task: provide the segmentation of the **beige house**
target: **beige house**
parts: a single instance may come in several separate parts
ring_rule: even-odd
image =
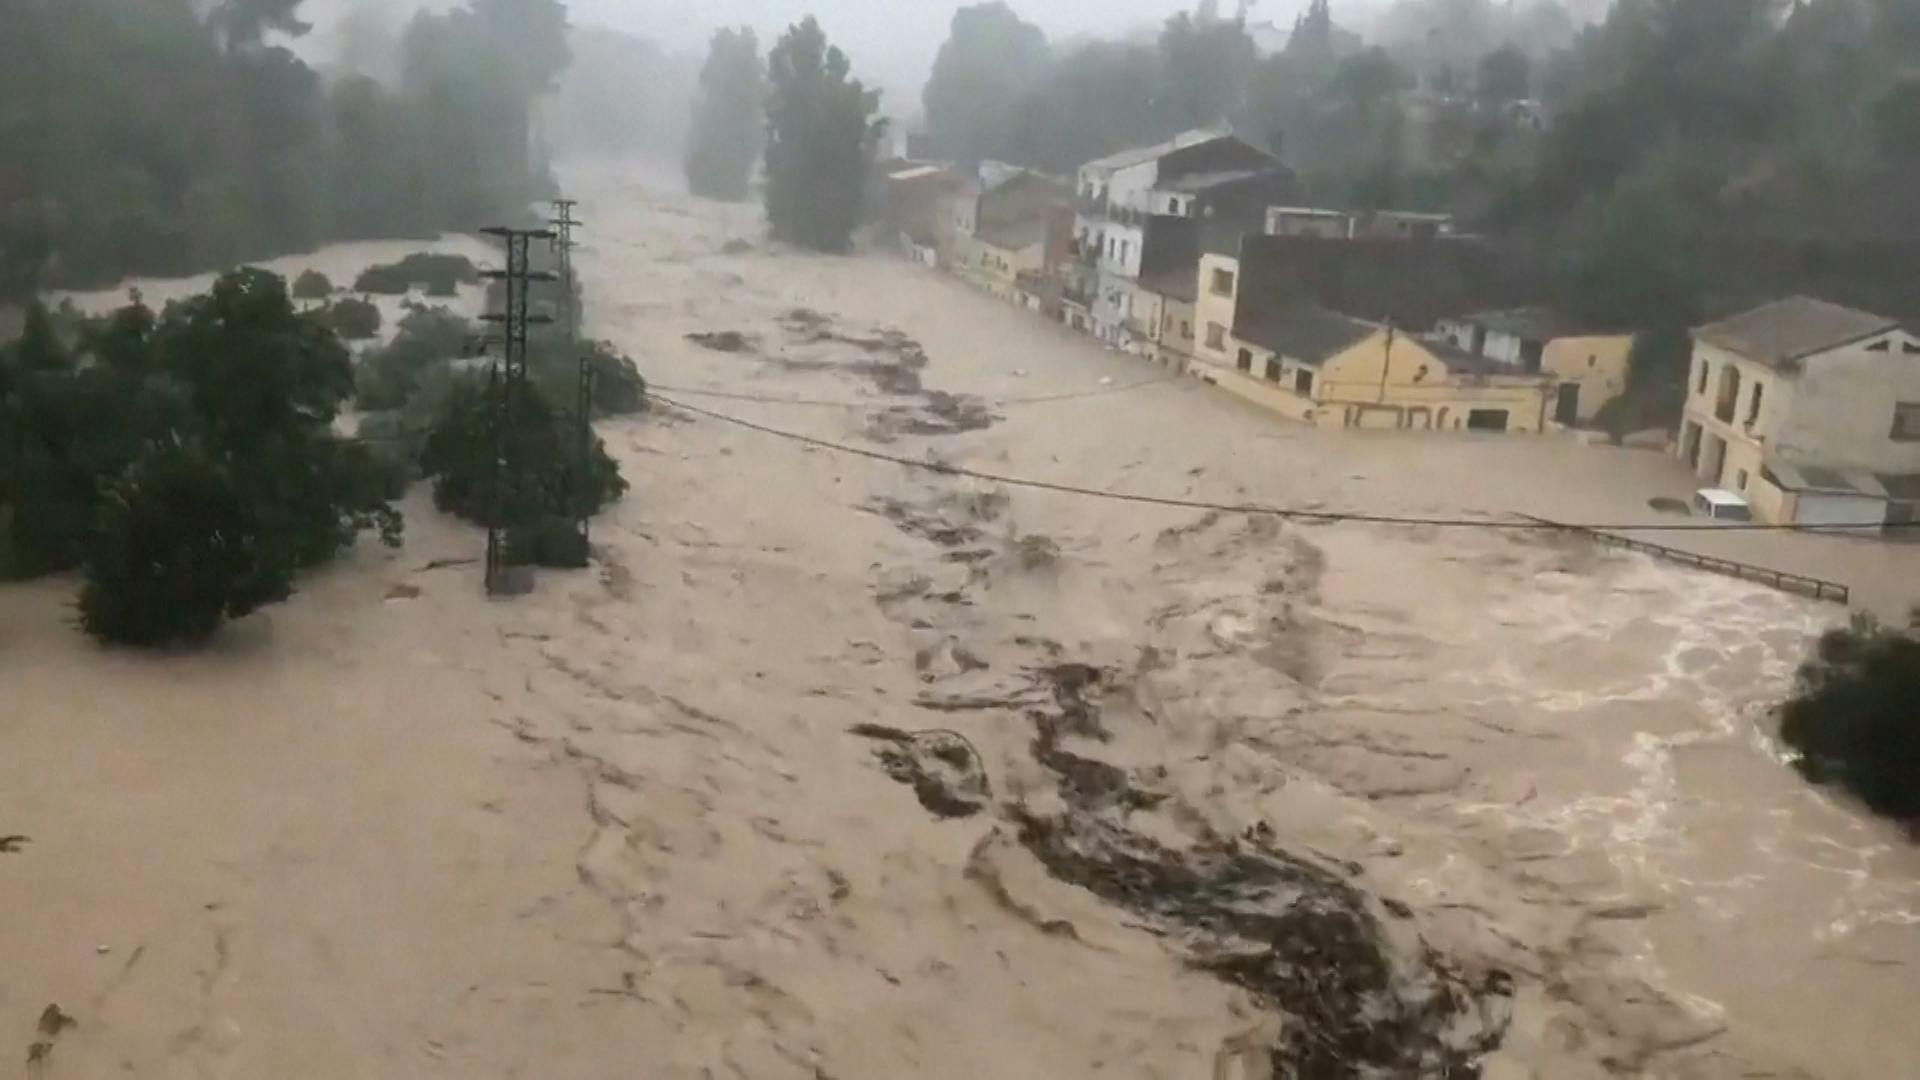
[[[1136,347],[1149,358],[1176,371],[1187,371],[1192,364],[1196,339],[1196,313],[1197,275],[1193,272],[1174,272],[1146,275],[1138,282],[1132,310],[1139,325],[1133,336]]]
[[[1457,349],[1524,373],[1548,375],[1556,382],[1551,418],[1558,425],[1571,427],[1592,423],[1604,405],[1620,396],[1626,389],[1634,337],[1631,333],[1603,331],[1571,320],[1547,308],[1533,307],[1479,313],[1440,321],[1435,334]]]
[[[1920,468],[1920,336],[1901,327],[1895,320],[1805,297],[1791,297],[1694,330],[1694,356],[1677,453],[1704,483],[1745,495],[1761,519],[1777,523],[1876,527],[1891,521],[1913,521]]]
[[[1232,337],[1240,273],[1240,260],[1236,254],[1209,251],[1201,255],[1195,289],[1195,359],[1219,367],[1232,368],[1244,344]]]
[[[1541,376],[1510,371],[1442,344],[1311,305],[1263,313],[1237,324],[1233,338],[1238,344],[1233,368],[1207,373],[1214,383],[1287,416],[1323,427],[1537,433],[1545,429],[1552,384]]]

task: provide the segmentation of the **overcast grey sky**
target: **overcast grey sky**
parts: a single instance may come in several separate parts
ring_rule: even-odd
[[[744,24],[754,26],[765,38],[809,13],[817,16],[831,39],[850,53],[857,73],[892,90],[891,96],[910,91],[913,102],[889,101],[891,110],[911,107],[935,53],[946,37],[953,14],[965,0],[568,0],[575,23],[599,23],[647,36],[673,47],[697,47],[716,26]],[[1012,8],[1056,38],[1080,34],[1114,37],[1139,28],[1156,26],[1174,12],[1193,9],[1198,0],[1008,0]],[[1249,18],[1289,25],[1307,0],[1258,0]],[[1336,17],[1377,7],[1376,0],[1335,0]],[[1231,15],[1238,0],[1221,0],[1222,11]]]

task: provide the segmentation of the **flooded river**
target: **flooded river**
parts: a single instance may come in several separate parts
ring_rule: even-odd
[[[1586,521],[1624,514],[1685,482],[1658,456],[1527,438],[1351,436],[1289,426],[903,262],[767,250],[753,210],[712,207],[601,173],[579,178],[589,330],[629,351],[671,407],[602,428],[635,490],[597,524],[594,571],[544,576],[534,597],[489,604],[470,565],[481,539],[412,498],[404,550],[365,550],[199,656],[158,659],[95,651],[69,624],[70,583],[0,589],[0,833],[31,837],[0,861],[0,1022],[25,1045],[47,1003],[75,1017],[52,1059],[52,1076],[1006,1078],[1409,1075],[1883,1078],[1915,1074],[1920,1034],[1902,1023],[1920,986],[1920,848],[1801,782],[1781,763],[1768,718],[1811,638],[1844,611],[1560,537],[1492,530],[1294,523],[1033,490],[834,452],[825,442],[976,472],[1201,501],[1499,519],[1515,511]]]

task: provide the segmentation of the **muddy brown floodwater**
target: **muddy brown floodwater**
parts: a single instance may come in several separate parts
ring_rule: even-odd
[[[1901,1077],[1920,1063],[1920,854],[1893,830],[1802,784],[1781,763],[1767,717],[1811,637],[1843,611],[1558,537],[1496,531],[1321,525],[1074,498],[852,457],[670,407],[601,428],[635,490],[597,524],[594,570],[543,576],[533,597],[488,604],[470,563],[481,541],[413,496],[403,551],[364,550],[197,656],[158,658],[92,649],[70,624],[71,582],[0,588],[0,1031],[47,1076],[967,1078],[1377,1076]],[[902,262],[769,250],[753,210],[698,204],[612,170],[572,177],[593,230],[581,257],[593,331],[630,351],[665,397],[758,424],[946,466],[1155,495],[1454,516],[1654,517],[1646,499],[1685,494],[1685,479],[1658,456],[1536,439],[1326,433],[1285,425]],[[1702,539],[1848,579],[1892,609],[1913,551],[1806,537]]]

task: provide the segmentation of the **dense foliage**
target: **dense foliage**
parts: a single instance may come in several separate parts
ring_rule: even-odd
[[[1051,59],[1047,39],[1039,29],[1021,20],[1004,2],[998,1],[961,8],[953,18],[950,35],[936,58],[922,97],[929,131],[944,152],[962,162],[977,162],[1005,152],[1004,135],[1013,125],[1021,93],[1044,73]]]
[[[345,297],[338,301],[318,309],[315,314],[326,325],[343,339],[356,341],[373,338],[378,335],[382,324],[382,316],[379,307],[368,300],[352,297]]]
[[[418,236],[474,227],[514,211],[547,186],[543,166],[529,155],[529,110],[566,64],[564,7],[556,0],[469,0],[454,10],[414,17],[392,49],[396,59],[391,85],[356,75],[329,84],[281,43],[304,30],[297,0],[141,0],[34,0],[8,6],[0,44],[0,276],[0,301],[42,287],[101,284],[129,275],[177,275],[312,247],[330,239]]]
[[[699,196],[730,201],[746,200],[753,169],[765,146],[765,75],[754,33],[748,28],[715,32],[694,101],[686,173],[690,190]]]
[[[1884,629],[1868,621],[1858,621],[1850,628],[1831,631],[1820,640],[1815,657],[1800,669],[1796,696],[1783,708],[1782,738],[1800,754],[1796,765],[1811,782],[1841,786],[1879,813],[1920,824],[1920,671],[1920,637]]]
[[[286,596],[297,571],[328,561],[368,529],[396,543],[402,521],[391,505],[394,478],[367,449],[337,439],[331,426],[353,385],[348,351],[320,318],[297,313],[281,279],[262,271],[242,269],[218,279],[209,293],[169,306],[158,316],[137,302],[104,319],[84,321],[66,346],[43,308],[32,308],[25,337],[0,354],[0,500],[7,506],[9,573],[21,576],[83,567],[82,625],[108,641],[147,645],[199,640],[230,618]]]
[[[357,276],[353,286],[355,291],[384,295],[403,295],[415,286],[424,289],[430,297],[449,297],[455,295],[458,286],[476,284],[481,280],[479,269],[464,255],[417,252],[406,256],[397,262],[369,267]]]
[[[851,77],[851,62],[839,48],[831,46],[817,22],[810,17],[789,29],[770,54],[766,206],[774,237],[820,251],[846,251],[860,216],[867,168],[885,121],[876,119],[880,94]]]
[[[322,300],[331,295],[334,290],[333,283],[326,275],[316,270],[310,269],[302,272],[295,280],[291,290],[292,297],[299,300]]]
[[[473,353],[481,338],[480,327],[445,307],[415,307],[400,320],[393,342],[364,356],[356,371],[356,405],[362,411],[383,411],[403,408],[432,374]]]
[[[585,446],[575,419],[555,408],[535,381],[514,401],[507,423],[505,457],[512,467],[496,469],[500,448],[495,444],[495,389],[478,379],[457,380],[445,397],[420,459],[424,474],[432,476],[435,505],[442,510],[483,525],[501,525],[521,536],[518,551],[561,551],[548,537],[563,524],[595,513],[624,494],[628,486],[601,440],[589,434]],[[545,565],[578,565],[570,556],[533,560]]]

